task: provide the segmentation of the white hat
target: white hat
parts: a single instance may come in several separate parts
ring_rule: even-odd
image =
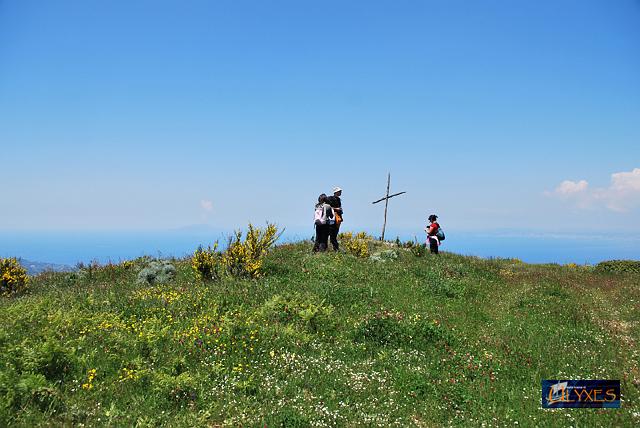
[[[336,193],[341,191],[343,190],[339,187],[337,186],[333,188],[333,193]]]

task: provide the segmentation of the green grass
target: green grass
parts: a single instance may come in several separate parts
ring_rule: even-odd
[[[86,274],[45,273],[33,279],[28,294],[0,301],[0,425],[171,426],[440,426],[444,425],[531,426],[636,426],[640,423],[639,364],[640,276],[636,273],[614,273],[583,266],[530,265],[514,260],[487,260],[446,253],[418,257],[400,248],[398,259],[376,262],[346,254],[311,254],[311,245],[305,242],[276,247],[267,258],[264,277],[258,280],[225,279],[206,285],[195,279],[188,260],[176,260],[177,278],[170,285],[136,286],[136,276],[143,263],[101,266]],[[540,408],[541,378],[621,379],[623,398],[622,409],[574,409],[546,411]]]

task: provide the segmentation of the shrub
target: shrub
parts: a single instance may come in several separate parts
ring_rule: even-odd
[[[384,262],[388,260],[394,260],[398,258],[398,253],[396,250],[390,249],[388,250],[383,250],[375,253],[370,256],[370,260],[380,262]]]
[[[334,331],[336,327],[336,320],[333,307],[325,304],[324,300],[318,302],[318,299],[313,296],[304,296],[297,294],[287,296],[275,295],[263,305],[260,310],[260,314],[267,322],[274,322],[282,324],[290,324],[297,325],[311,333],[326,332],[330,333]]]
[[[51,341],[46,341],[37,351],[37,357],[35,370],[44,375],[47,380],[54,381],[62,381],[75,374],[75,360],[71,352],[55,342]]]
[[[276,226],[272,224],[268,224],[264,230],[255,227],[250,223],[244,240],[242,240],[242,231],[236,231],[234,236],[229,239],[228,247],[222,255],[222,263],[226,271],[233,276],[255,278],[261,276],[264,259],[269,249],[273,246],[280,235]]]
[[[16,258],[0,258],[0,295],[10,295],[21,292],[27,288],[29,280],[26,270],[21,266]]]
[[[215,242],[212,249],[210,246],[205,249],[200,245],[192,257],[191,262],[192,268],[200,280],[212,280],[214,281],[219,279],[221,275],[222,263],[222,258],[221,253],[217,250],[218,242]]]
[[[44,412],[60,410],[63,408],[62,401],[56,389],[50,387],[43,375],[31,373],[24,373],[20,375],[13,373],[8,376],[4,373],[0,373],[0,393],[3,397],[3,410],[19,411],[31,406],[33,406]],[[8,420],[0,416],[0,423],[7,426],[11,425]]]
[[[415,246],[422,245],[423,245],[418,242],[417,238],[414,237],[414,240],[410,240],[405,242],[403,246],[405,247],[403,248],[407,248],[409,249]]]
[[[397,248],[411,249],[416,246],[423,245],[418,242],[418,241],[416,237],[415,236],[413,240],[408,240],[404,242],[403,241],[402,242],[398,236],[395,241],[395,244]]]
[[[339,238],[347,252],[354,255],[358,257],[365,258],[369,257],[369,243],[373,238],[369,236],[364,232],[360,232],[355,235],[351,232],[347,232],[339,234]]]
[[[120,265],[123,269],[128,270],[132,269],[135,265],[134,261],[129,260],[125,260],[120,263]]]
[[[388,346],[417,349],[441,340],[446,340],[446,336],[439,321],[430,321],[419,315],[407,317],[400,313],[386,310],[377,313],[364,320],[356,329],[354,339],[356,342],[365,343],[376,346]]]
[[[265,418],[264,423],[264,427],[276,427],[299,428],[308,427],[312,425],[308,419],[296,410],[288,407],[277,409],[276,413],[270,415]]]
[[[426,244],[422,244],[416,243],[417,244],[407,247],[413,255],[417,257],[421,257],[425,254],[427,249]]]
[[[100,264],[96,259],[87,264],[80,262],[76,265],[77,273],[77,277],[81,279],[85,279],[91,281],[93,280],[96,272],[100,269]]]
[[[450,279],[452,275],[456,274],[448,271],[444,271],[428,270],[420,275],[424,280],[424,287],[431,293],[444,296],[450,298],[456,298],[465,294],[468,289],[463,281],[456,279]]]
[[[632,260],[611,260],[598,263],[595,267],[595,272],[618,273],[640,273],[640,261]]]
[[[360,324],[356,330],[355,339],[358,342],[364,342],[383,346],[399,344],[403,341],[404,335],[402,320],[404,319],[403,314],[387,311],[377,313]]]
[[[154,374],[153,389],[165,397],[168,401],[173,402],[181,406],[197,399],[197,384],[195,380],[190,374],[189,372],[184,372],[177,376],[172,376],[162,372]]]
[[[151,262],[139,272],[137,280],[138,284],[161,284],[170,282],[175,278],[176,272],[175,266],[168,261],[164,260],[156,260]]]

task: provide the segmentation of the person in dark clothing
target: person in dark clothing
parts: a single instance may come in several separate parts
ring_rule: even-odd
[[[315,206],[314,222],[316,235],[313,250],[313,252],[323,252],[327,250],[328,246],[328,240],[330,228],[330,224],[334,216],[331,206],[327,202],[327,197],[325,194],[321,194],[318,199],[318,202]]]
[[[340,187],[336,187],[333,189],[334,193],[333,196],[328,197],[327,202],[333,209],[335,217],[335,221],[330,225],[329,230],[329,237],[334,251],[339,251],[339,244],[337,238],[342,221],[343,209],[342,211],[341,201],[340,197],[342,193],[342,189]]]
[[[427,233],[427,238],[430,248],[430,252],[434,254],[438,254],[439,240],[437,236],[436,236],[440,227],[439,223],[437,221],[437,217],[434,213],[428,217],[430,224],[425,230]]]

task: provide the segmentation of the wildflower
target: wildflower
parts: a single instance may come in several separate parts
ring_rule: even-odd
[[[82,384],[82,388],[88,390],[92,389],[93,387],[93,380],[95,379],[96,375],[96,369],[90,369],[87,374],[87,382]]]

